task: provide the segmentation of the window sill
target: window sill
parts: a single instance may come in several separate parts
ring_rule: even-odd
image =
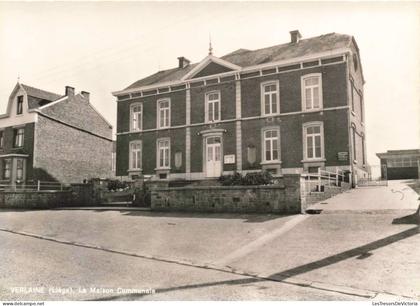
[[[141,172],[144,170],[140,169],[131,169],[127,170],[127,172]]]
[[[261,117],[264,118],[272,118],[277,116],[280,115],[280,112],[276,113],[268,114],[262,114]]]
[[[323,112],[323,108],[318,108],[316,109],[312,109],[308,110],[304,109],[302,111],[303,114],[302,115],[306,113],[310,113]]]
[[[303,163],[313,163],[324,162],[327,160],[324,158],[319,158],[315,159],[306,159],[300,161]]]
[[[171,126],[166,126],[164,127],[158,127],[155,129],[160,130],[166,130],[171,128]]]
[[[259,164],[261,165],[279,165],[283,162],[279,160],[277,161],[264,161]]]
[[[133,129],[129,131],[133,133],[137,132],[141,132],[144,130],[140,129]]]
[[[171,167],[158,167],[153,170],[157,171],[170,171],[171,169]]]

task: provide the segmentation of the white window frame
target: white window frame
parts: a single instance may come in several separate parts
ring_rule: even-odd
[[[165,98],[157,100],[157,127],[158,129],[162,129],[169,128],[171,125],[171,100],[168,98]],[[161,111],[163,109],[167,110],[167,119],[168,125],[165,125],[161,126],[160,123],[161,115]],[[162,108],[159,106],[164,102],[168,102],[168,107]],[[166,121],[165,119],[164,122]]]
[[[133,131],[141,131],[143,128],[143,104],[141,103],[135,103],[130,105],[130,130]],[[141,123],[140,121],[140,126],[138,126],[138,116],[135,116],[139,113],[140,113]],[[140,107],[140,111],[138,111],[134,112],[134,108],[136,107]]]
[[[171,145],[170,138],[158,138],[156,141],[156,169],[170,169],[171,159]],[[164,162],[162,167],[160,164],[160,152],[161,148],[162,148],[160,144],[167,141],[168,143],[168,147],[167,145],[168,152],[168,156],[167,165],[166,164],[165,159],[164,157]],[[165,148],[167,147],[162,147]]]
[[[260,85],[261,98],[260,96],[261,103],[261,112],[262,116],[270,116],[280,114],[280,95],[279,80],[271,80],[270,81],[262,82]],[[270,113],[266,113],[265,110],[265,96],[266,92],[264,90],[265,86],[269,86],[270,85],[274,85],[276,86],[276,90],[269,93],[275,93],[276,95],[276,106],[277,110],[276,112],[272,112],[272,102],[270,97]]]
[[[205,122],[208,123],[217,122],[221,121],[221,92],[219,91],[210,91],[205,94]],[[218,119],[216,120],[214,120],[215,109],[214,105],[217,101],[218,102],[218,106],[217,110],[218,114]],[[218,100],[209,100],[209,96],[212,94],[218,94]],[[209,118],[209,110],[210,104],[212,104],[213,112],[213,118]]]
[[[303,151],[304,161],[321,161],[325,160],[325,155],[324,136],[325,138],[324,131],[324,127],[323,122],[319,121],[314,121],[316,122],[308,122],[303,124]],[[307,142],[307,138],[308,134],[307,133],[307,129],[310,127],[315,127],[317,126],[321,127],[320,128],[320,133],[314,135],[320,135],[321,155],[320,157],[313,157],[309,158],[307,152],[308,143]],[[315,150],[314,153],[316,153]]]
[[[281,162],[281,146],[280,142],[281,140],[280,131],[280,127],[276,126],[272,126],[274,127],[266,127],[262,129],[262,157],[261,159],[263,163],[277,163]],[[267,140],[266,136],[266,132],[268,132],[269,131],[276,131],[277,133],[277,150],[278,154],[277,155],[277,159],[267,160],[266,157],[266,140]],[[271,145],[272,149],[273,147],[273,141],[270,141]],[[269,139],[273,140],[276,138],[271,137]],[[271,156],[273,152],[271,149]]]
[[[14,137],[13,142],[13,147],[16,148],[20,148],[24,146],[24,143],[25,131],[24,127],[20,127],[18,128],[14,128],[14,132],[13,133]],[[19,133],[19,131],[24,131],[21,133]],[[15,132],[16,130],[16,134]],[[20,138],[19,136],[20,134]]]
[[[134,171],[141,171],[142,169],[142,159],[143,153],[142,151],[143,149],[141,140],[134,140],[136,141],[131,141],[129,144],[129,170]],[[140,152],[140,158],[138,159],[136,165],[139,167],[133,167],[133,154],[135,151],[138,152]],[[134,152],[133,147],[135,145],[140,145],[140,149],[136,149]]]
[[[320,73],[310,73],[312,74],[307,74],[301,77],[301,94],[302,100],[301,98],[302,111],[315,111],[323,109],[323,97],[322,74]],[[306,106],[306,89],[307,87],[312,88],[311,93],[312,93],[311,108],[308,109]],[[319,87],[318,94],[319,103],[319,107],[315,108],[313,106],[314,101],[313,98],[313,88],[316,88],[314,87]],[[319,78],[319,82],[317,86],[312,85],[310,86],[305,86],[305,80],[306,80],[310,78],[315,78],[313,77],[317,77]]]

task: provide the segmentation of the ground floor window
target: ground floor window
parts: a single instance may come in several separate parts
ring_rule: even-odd
[[[24,172],[24,160],[20,158],[16,159],[16,180],[22,181],[23,180]]]
[[[323,136],[324,138],[323,131],[323,127],[322,122],[318,122],[314,123],[309,123],[305,124],[303,128],[304,138],[304,148],[305,150],[304,155],[306,160],[318,159],[322,159],[324,157],[324,153],[323,142],[324,144]]]
[[[11,170],[12,160],[10,159],[3,159],[3,179],[6,180],[10,179],[11,175]]]
[[[279,130],[277,129],[269,129],[263,131],[264,140],[263,144],[263,148],[264,154],[263,159],[265,162],[269,162],[278,161],[279,159]]]
[[[157,142],[157,159],[158,165],[157,163],[157,168],[169,168],[170,166],[170,143],[169,139],[159,139]]]
[[[130,144],[130,170],[140,170],[142,167],[142,145],[141,141],[136,141],[131,143]]]

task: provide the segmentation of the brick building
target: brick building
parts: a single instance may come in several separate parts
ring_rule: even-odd
[[[377,155],[380,159],[381,169],[381,178],[390,180],[397,179],[416,179],[420,178],[420,149],[414,149],[412,150],[389,150],[384,153],[377,153]]]
[[[117,176],[135,177],[141,174],[152,175],[154,179],[203,179],[216,177],[236,171],[244,173],[268,170],[277,175],[315,171],[319,168],[335,171],[336,167],[352,172],[354,179],[367,176],[363,89],[364,82],[358,47],[353,37],[334,33],[302,40],[299,31],[291,31],[291,42],[257,50],[240,49],[219,58],[211,53],[200,62],[193,64],[184,57],[178,57],[178,67],[158,72],[134,83],[123,90],[112,93],[117,97]]]
[[[93,107],[89,102],[89,92],[83,92],[76,94],[74,88],[66,86],[65,95],[61,95],[49,92],[18,83],[13,90],[8,102],[6,114],[0,115],[0,171],[2,184],[21,184],[36,180],[49,181],[57,181],[65,183],[80,182],[84,179],[95,177],[107,177],[111,175],[112,127]]]

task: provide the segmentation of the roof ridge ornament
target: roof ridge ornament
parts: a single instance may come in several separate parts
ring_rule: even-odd
[[[211,40],[211,34],[209,34],[209,53],[207,54],[212,55],[213,55],[213,50]]]

